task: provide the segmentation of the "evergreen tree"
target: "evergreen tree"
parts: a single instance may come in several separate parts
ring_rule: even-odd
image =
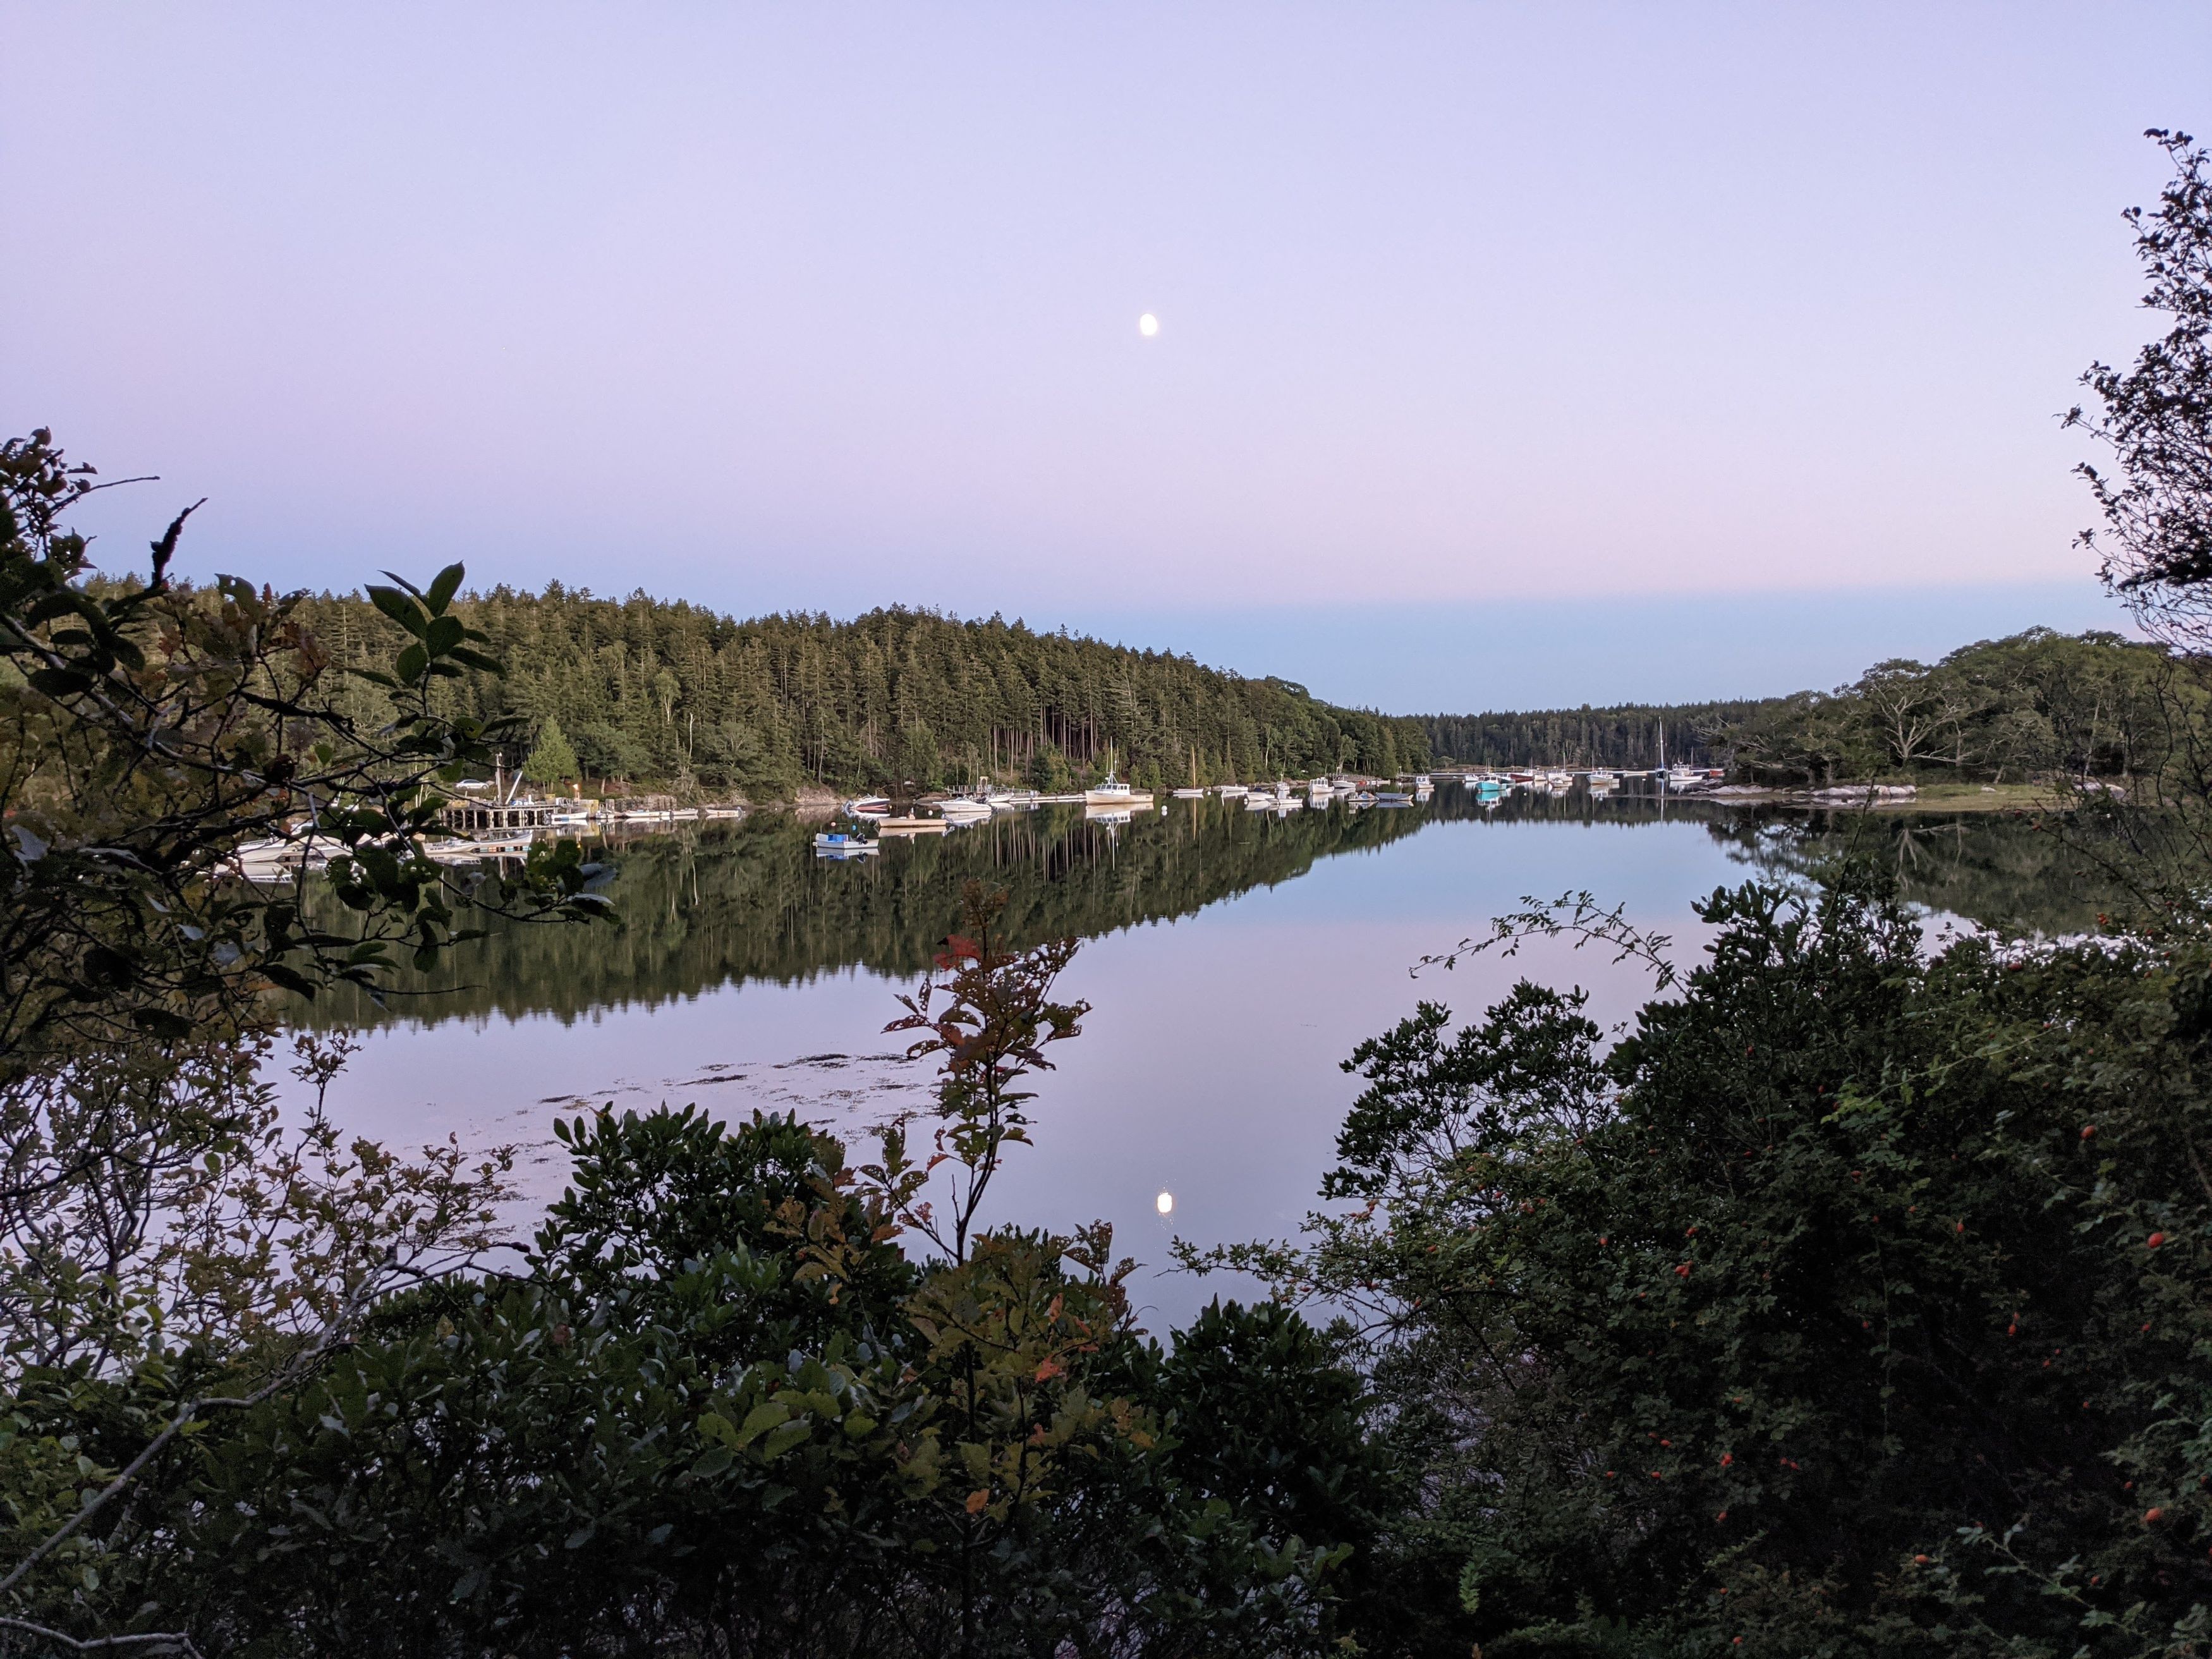
[[[539,787],[552,787],[579,775],[580,769],[577,754],[562,731],[557,717],[549,716],[538,731],[537,742],[523,768],[525,780]]]

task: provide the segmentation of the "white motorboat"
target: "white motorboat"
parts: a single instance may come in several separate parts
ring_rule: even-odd
[[[1209,793],[1202,787],[1179,787],[1171,792],[1175,799],[1203,799]]]
[[[994,810],[988,801],[969,797],[952,797],[939,804],[939,811],[948,822],[975,822],[989,817]]]
[[[842,810],[849,816],[860,818],[887,817],[892,813],[892,804],[888,798],[875,795],[858,798],[844,802]]]
[[[1245,797],[1248,793],[1247,787],[1239,783],[1227,783],[1217,787],[1217,792],[1224,799]]]
[[[533,842],[532,832],[523,830],[473,837],[465,836],[424,842],[423,849],[426,857],[441,863],[464,863],[492,857],[526,857]]]
[[[1153,803],[1150,791],[1137,790],[1127,783],[1118,781],[1110,769],[1105,780],[1097,786],[1085,791],[1083,798],[1086,806],[1123,807],[1148,806]]]
[[[819,832],[814,836],[813,845],[817,854],[833,857],[843,857],[877,853],[880,850],[879,843],[874,839],[842,832]]]
[[[228,862],[234,872],[252,881],[285,877],[303,867],[313,872],[325,868],[331,856],[345,851],[342,843],[310,834],[298,837],[271,837],[244,842],[234,849]]]

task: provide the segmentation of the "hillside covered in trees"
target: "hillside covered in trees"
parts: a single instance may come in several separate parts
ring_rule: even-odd
[[[1822,784],[1886,777],[1935,775],[2000,781],[2054,775],[2137,777],[2159,769],[2184,700],[2202,695],[2171,675],[2169,657],[2160,647],[2105,631],[2073,635],[2036,628],[2007,638],[1966,645],[1931,665],[1898,658],[1875,664],[1849,685],[1781,696],[1666,706],[1642,705],[1420,717],[1423,736],[1437,761],[1498,766],[1554,763],[1647,769],[1666,760],[1728,766],[1746,781]]]
[[[2165,649],[2105,631],[2071,635],[2038,628],[2008,638],[1964,646],[1931,665],[1898,659],[1875,665],[1852,684],[1829,693],[1804,692],[1754,705],[1716,733],[1740,775],[1754,781],[1826,782],[1887,776],[1946,776],[2002,782],[2054,775],[2128,779],[2158,774],[2172,758],[2176,734],[2203,714],[2202,684],[2176,673]]]
[[[1728,728],[1753,716],[1764,704],[1753,699],[1679,705],[1623,705],[1598,708],[1420,716],[1419,724],[1431,755],[1440,762],[1498,767],[1553,764],[1647,769],[1668,763],[1721,763],[1720,737]]]
[[[1388,775],[1428,761],[1421,722],[1328,705],[1288,681],[1243,678],[1170,653],[1132,650],[1000,619],[963,621],[924,611],[879,609],[848,622],[793,615],[740,622],[686,602],[604,599],[552,584],[538,595],[498,587],[455,605],[507,670],[501,678],[471,670],[447,687],[457,713],[521,715],[541,737],[553,721],[588,777],[739,790],[759,799],[787,795],[802,784],[887,788],[965,783],[981,775],[1055,788],[1103,773],[1109,763],[1141,784],[1212,781],[1348,769]],[[307,607],[323,645],[349,665],[389,654],[398,631],[363,598],[323,596]]]

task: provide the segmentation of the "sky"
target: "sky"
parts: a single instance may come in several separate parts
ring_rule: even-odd
[[[900,5],[0,3],[0,161],[10,182],[0,430],[43,426],[106,476],[160,475],[85,509],[108,563],[127,565],[176,507],[204,495],[185,565],[331,588],[465,559],[473,580],[689,598],[737,614],[912,605],[1076,628],[1297,679],[1336,699],[1407,710],[1777,693],[2030,624],[2118,626],[2074,538],[2093,514],[2072,466],[2090,452],[2058,423],[2089,361],[2125,358],[2153,332],[2120,210],[2154,198],[2166,170],[2145,126],[2212,131],[2212,6],[2189,4]]]

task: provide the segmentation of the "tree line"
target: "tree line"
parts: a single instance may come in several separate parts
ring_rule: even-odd
[[[456,608],[506,667],[500,676],[473,669],[441,688],[448,708],[481,719],[516,718],[534,734],[511,764],[550,735],[585,775],[613,790],[646,781],[781,799],[805,784],[891,790],[965,785],[982,776],[1057,791],[1098,777],[1109,768],[1151,787],[1349,770],[1389,776],[1427,763],[1420,722],[1330,705],[1290,681],[1238,677],[1168,653],[1137,650],[994,618],[964,621],[925,610],[881,609],[848,621],[795,614],[739,621],[682,601],[605,599],[554,583],[535,595],[502,586],[458,599]],[[393,625],[364,598],[322,595],[303,612],[341,664],[365,662],[394,646]]]
[[[1421,716],[1424,737],[1437,761],[1499,767],[1554,764],[1642,770],[1672,762],[1726,766],[1745,781],[1823,784],[1895,777],[1944,777],[2002,781],[2064,775],[2082,778],[2126,778],[2160,769],[2178,732],[2176,702],[2197,695],[2172,673],[2167,653],[2157,644],[2100,630],[2072,635],[2042,628],[1961,647],[1932,665],[1897,658],[1875,665],[1853,682],[1829,691],[1685,704]]]
[[[1719,733],[1760,707],[1756,699],[1680,705],[1636,705],[1469,714],[1433,714],[1419,717],[1426,744],[1438,763],[1501,768],[1554,765],[1642,770],[1675,762],[1709,765],[1720,757]]]

